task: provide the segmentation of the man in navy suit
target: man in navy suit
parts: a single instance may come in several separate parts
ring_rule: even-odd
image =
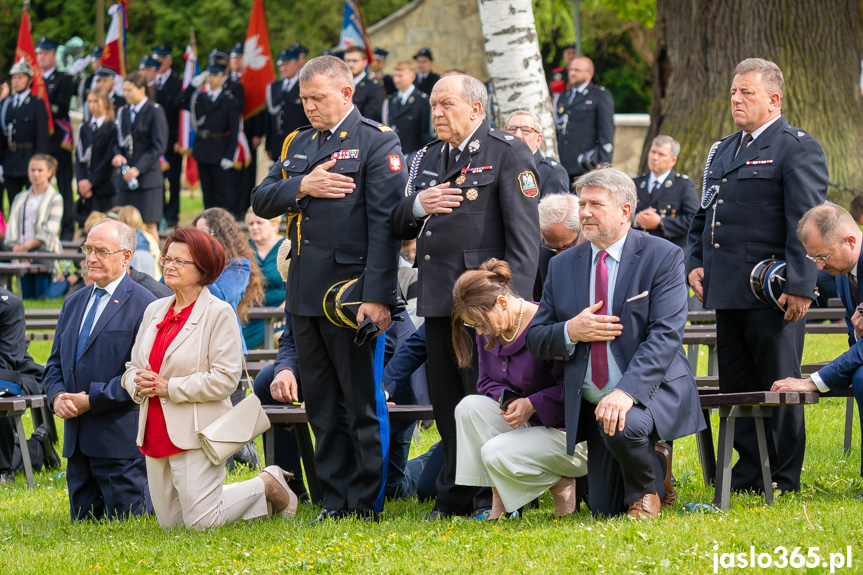
[[[837,289],[846,311],[845,318],[848,329],[850,350],[826,367],[806,378],[785,378],[774,383],[772,389],[778,391],[833,391],[840,393],[850,385],[853,389],[861,419],[863,421],[863,370],[858,370],[863,364],[863,344],[858,345],[863,334],[863,312],[861,308],[861,292],[859,284],[859,275],[863,234],[851,215],[838,205],[821,205],[808,210],[799,221],[797,235],[807,253],[806,257],[815,262],[819,270],[824,270],[835,276]]]
[[[694,379],[682,349],[682,336],[687,314],[687,297],[682,250],[667,240],[630,229],[637,200],[635,183],[617,167],[592,171],[576,180],[582,233],[590,240],[551,258],[540,307],[527,334],[527,347],[537,359],[565,361],[565,404],[568,454],[572,454],[576,443],[586,439],[589,453],[588,472],[591,512],[596,516],[611,516],[626,512],[636,520],[658,515],[661,504],[672,504],[676,497],[671,482],[671,448],[656,441],[677,439],[696,432],[704,427]],[[654,452],[662,453],[661,463]]]
[[[686,265],[689,284],[705,307],[716,310],[719,389],[723,392],[767,391],[776,379],[799,377],[806,323],[801,322],[815,294],[817,270],[793,232],[805,211],[824,202],[828,183],[826,159],[820,144],[804,130],[788,124],[781,112],[785,84],[783,74],[775,63],[752,57],[739,63],[734,71],[730,97],[733,120],[740,130],[716,143],[709,153],[700,207],[690,225]],[[799,491],[806,440],[803,405],[776,407],[765,423],[769,458],[774,481],[780,491]],[[740,456],[732,471],[731,488],[738,491],[763,491],[753,420],[743,418],[736,423],[734,445]],[[784,314],[757,300],[748,282],[754,265],[767,258],[786,261],[787,280],[778,303],[785,308]]]
[[[89,275],[96,285],[78,291],[65,300],[58,321],[55,340],[43,377],[43,387],[55,414],[65,420],[63,456],[68,459],[67,475],[72,520],[143,514],[152,510],[148,489],[145,461],[136,444],[139,409],[122,387],[120,381],[131,352],[144,310],[155,298],[148,290],[131,280],[126,271],[136,246],[136,235],[133,229],[121,222],[105,219],[93,226],[82,249],[85,253]]]

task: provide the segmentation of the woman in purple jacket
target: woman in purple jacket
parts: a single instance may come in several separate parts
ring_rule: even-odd
[[[567,456],[565,445],[563,367],[559,362],[535,360],[525,346],[525,335],[538,308],[536,303],[523,300],[509,287],[512,272],[506,262],[490,258],[477,269],[463,273],[454,285],[453,326],[453,341],[460,367],[469,367],[472,359],[472,336],[466,328],[473,328],[476,332],[479,377],[477,387],[479,394],[466,396],[456,408],[457,440],[456,484],[492,487],[493,503],[487,519],[499,519],[504,513],[511,514],[550,488],[557,516],[569,515],[576,510],[575,478],[586,474],[586,451],[582,445],[578,445],[574,456]]]

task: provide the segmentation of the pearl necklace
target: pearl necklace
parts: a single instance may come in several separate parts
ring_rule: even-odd
[[[514,334],[511,338],[507,338],[503,332],[500,337],[503,341],[507,343],[511,343],[515,340],[518,335],[521,328],[524,312],[524,299],[519,298],[521,303],[517,325]]]

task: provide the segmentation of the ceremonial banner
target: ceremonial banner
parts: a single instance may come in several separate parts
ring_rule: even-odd
[[[125,10],[123,4],[115,4],[109,8],[108,13],[112,18],[106,38],[100,64],[111,68],[117,72],[119,76],[126,76],[125,35],[126,28]]]
[[[263,0],[254,0],[246,37],[244,48],[242,75],[240,81],[244,89],[245,101],[242,116],[247,119],[262,111],[266,105],[266,94],[267,86],[276,79],[272,62],[272,56],[266,23],[266,18],[263,4]]]
[[[31,32],[31,24],[29,11],[26,8],[23,12],[19,30],[19,35],[17,44],[15,62],[19,61],[23,59],[29,65],[33,71],[33,75],[30,90],[31,94],[40,97],[44,101],[46,108],[48,120],[49,131],[53,134],[54,128],[53,118],[47,96],[45,84],[41,69],[38,64],[32,39]]]
[[[370,40],[367,34],[364,21],[359,4],[359,0],[345,0],[344,9],[343,25],[340,37],[340,46],[346,47],[353,46],[359,46],[365,48],[368,61],[373,63],[374,57]]]
[[[185,163],[185,177],[189,188],[195,188],[199,181],[198,171],[196,161],[192,158],[191,153],[194,142],[195,132],[192,125],[190,112],[186,110],[181,110],[180,114],[179,135],[179,153],[183,154],[186,158]],[[193,79],[198,73],[198,63],[196,51],[194,45],[190,43],[186,48],[184,56],[185,60],[184,72],[182,85],[184,89],[188,87]]]

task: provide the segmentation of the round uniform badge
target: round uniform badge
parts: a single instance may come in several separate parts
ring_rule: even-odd
[[[475,188],[471,188],[466,191],[466,197],[469,201],[473,201],[477,199],[478,197],[478,190]]]

